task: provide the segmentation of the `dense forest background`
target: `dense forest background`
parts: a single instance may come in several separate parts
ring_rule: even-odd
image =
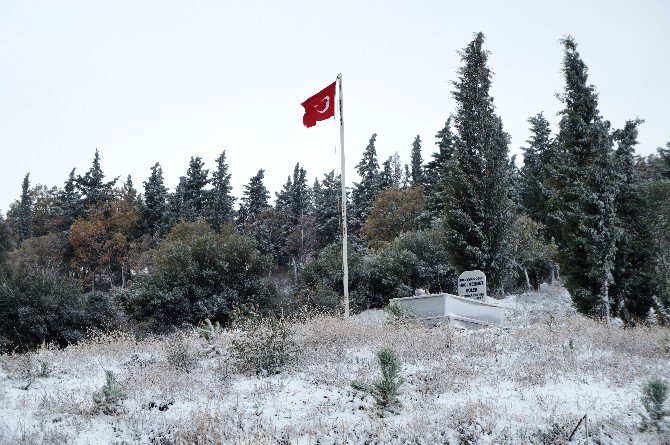
[[[490,294],[499,296],[561,279],[579,311],[608,322],[615,317],[632,324],[650,319],[670,323],[670,142],[645,159],[634,154],[641,120],[633,117],[617,129],[599,113],[597,89],[588,83],[587,69],[571,36],[564,39],[562,68],[565,81],[557,135],[551,132],[551,121],[540,112],[528,119],[530,136],[523,150],[523,168],[509,157],[509,139],[489,93],[492,77],[481,32],[461,52],[462,63],[452,84],[456,107],[437,131],[430,160],[422,159],[422,140],[407,141],[410,162],[404,165],[399,154],[379,162],[373,133],[356,169],[361,179],[350,188],[348,198],[350,290],[353,310],[384,307],[390,298],[409,296],[416,287],[433,292],[455,292],[455,279],[462,270],[479,269],[487,273]],[[0,217],[0,350],[26,349],[50,340],[66,346],[97,330],[126,329],[140,333],[162,332],[209,318],[226,324],[237,312],[294,312],[303,308],[339,312],[342,291],[340,179],[332,170],[311,181],[298,162],[272,203],[262,168],[248,182],[241,197],[233,197],[225,150],[210,168],[194,155],[174,191],[166,188],[160,163],[155,164],[140,187],[130,178],[106,178],[96,150],[90,169],[82,174],[72,170],[60,186],[32,185],[28,172],[5,218]]]

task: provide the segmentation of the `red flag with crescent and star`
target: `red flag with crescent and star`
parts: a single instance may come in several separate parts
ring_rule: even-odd
[[[335,96],[336,82],[333,83],[306,100],[301,105],[305,108],[305,113],[303,117],[303,123],[307,128],[314,126],[318,121],[322,121],[334,116],[335,104]]]

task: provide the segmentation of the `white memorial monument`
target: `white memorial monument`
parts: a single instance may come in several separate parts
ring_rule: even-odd
[[[504,308],[492,301],[486,301],[486,277],[483,272],[477,270],[464,272],[459,276],[458,285],[458,296],[446,293],[436,294],[425,294],[420,291],[413,296],[404,298],[392,299],[389,303],[398,305],[414,318],[419,320],[434,321],[445,318],[466,328],[476,328],[488,326],[504,326]]]

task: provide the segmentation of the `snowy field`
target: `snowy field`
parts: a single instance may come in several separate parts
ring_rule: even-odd
[[[157,339],[138,341],[127,335],[111,335],[61,350],[43,348],[36,353],[0,357],[0,444],[187,444],[475,444],[563,444],[581,417],[587,413],[591,444],[649,444],[670,443],[670,438],[638,430],[642,411],[641,386],[656,376],[670,381],[669,354],[664,343],[665,329],[657,327],[626,329],[617,325],[609,327],[575,314],[565,290],[553,287],[547,294],[529,293],[504,299],[509,326],[503,329],[460,330],[446,324],[435,327],[394,322],[382,311],[369,311],[345,321],[330,317],[314,317],[292,324],[298,351],[294,361],[278,375],[259,377],[239,373],[231,353],[231,343],[243,333],[223,330],[210,345],[194,332]],[[353,379],[373,380],[379,373],[375,352],[386,346],[396,351],[402,363],[402,407],[399,413],[381,416],[372,398],[350,388]],[[125,393],[115,415],[96,411],[92,396],[105,384],[105,370],[113,370]],[[582,426],[570,443],[587,443]],[[175,350],[184,354],[184,366],[176,366]]]

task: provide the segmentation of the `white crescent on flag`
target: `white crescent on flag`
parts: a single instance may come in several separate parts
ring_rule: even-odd
[[[323,110],[319,110],[318,107],[315,106],[317,112],[321,114],[325,113],[329,108],[330,106],[330,98],[328,95],[321,100],[322,103],[325,99],[326,103],[326,105],[324,109]]]

